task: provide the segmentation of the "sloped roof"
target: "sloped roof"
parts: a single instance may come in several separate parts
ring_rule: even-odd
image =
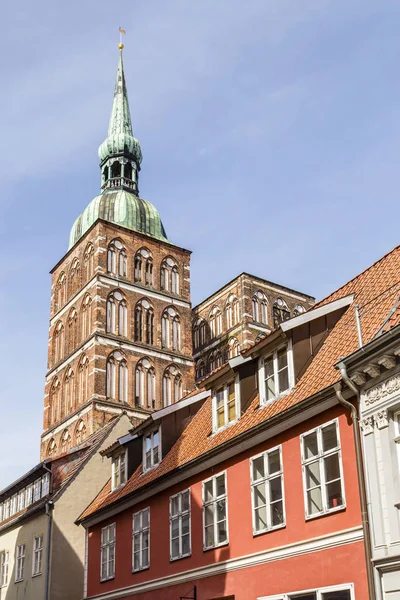
[[[359,347],[354,306],[349,306],[325,340],[317,354],[297,384],[293,392],[260,409],[258,395],[253,401],[237,423],[211,436],[212,428],[211,397],[207,400],[189,424],[175,444],[157,467],[143,474],[140,466],[125,485],[111,494],[111,485],[109,481],[79,519],[83,519],[106,507],[172,471],[182,467],[244,432],[266,421],[331,386],[341,378],[334,366],[341,356],[349,355]],[[368,342],[376,335],[383,324],[393,304],[394,298],[392,291],[400,287],[400,245],[359,275],[318,303],[317,307],[354,293],[354,305],[370,307],[361,317],[361,326],[364,343]],[[400,322],[399,310],[391,321],[392,326]]]

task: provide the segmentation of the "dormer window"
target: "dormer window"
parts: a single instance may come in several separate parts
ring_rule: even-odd
[[[160,431],[161,430],[157,429],[150,434],[144,437],[143,444],[143,470],[146,471],[156,466],[160,463],[161,459],[161,446]]]
[[[238,375],[236,379],[216,389],[213,395],[213,433],[235,423],[238,420],[240,411],[239,406],[239,397],[240,389]]]
[[[127,461],[126,450],[112,458],[112,491],[125,484],[127,480]]]
[[[259,376],[260,401],[263,405],[287,393],[293,387],[294,383],[293,363],[291,347],[287,346],[276,350],[271,354],[260,359]]]

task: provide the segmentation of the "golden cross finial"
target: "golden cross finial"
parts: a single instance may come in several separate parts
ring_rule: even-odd
[[[125,30],[121,28],[121,25],[119,28],[120,37],[119,48],[121,51],[124,47],[124,45],[122,41],[122,36],[127,33],[126,32]]]

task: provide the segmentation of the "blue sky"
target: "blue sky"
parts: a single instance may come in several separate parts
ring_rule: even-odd
[[[144,158],[140,181],[141,195],[158,206],[170,240],[192,250],[192,301],[196,303],[243,270],[322,298],[399,243],[400,80],[398,76],[400,3],[388,0],[209,0],[120,0],[117,4],[102,0],[61,3],[22,0],[2,8],[4,26],[0,40],[1,189],[0,252],[0,489],[38,461],[47,352],[50,280],[48,273],[67,248],[69,230],[75,218],[98,192],[100,179],[96,150],[106,135],[118,58],[118,25],[126,28],[125,70],[135,133],[141,142]]]

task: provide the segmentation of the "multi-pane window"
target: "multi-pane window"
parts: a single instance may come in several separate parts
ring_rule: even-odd
[[[10,516],[11,503],[11,499],[9,497],[4,503],[3,516],[4,520],[8,519]]]
[[[25,507],[25,488],[18,492],[18,503],[17,510],[18,512],[22,511]]]
[[[8,582],[8,575],[9,557],[9,553],[7,550],[3,550],[0,554],[0,587],[6,586]]]
[[[160,432],[157,428],[157,430],[148,435],[144,437],[144,470],[148,470],[160,463],[161,458],[160,437]]]
[[[25,504],[27,508],[33,501],[33,484],[31,484],[27,486],[26,491],[26,495]]]
[[[42,567],[43,545],[43,535],[38,536],[34,537],[33,554],[33,565],[32,574],[33,576],[42,574]]]
[[[11,516],[15,515],[17,511],[17,498],[18,498],[17,494],[14,494],[11,499]]]
[[[204,549],[207,549],[226,544],[228,541],[227,504],[226,473],[222,473],[203,482],[203,519],[204,541]]]
[[[276,398],[281,394],[289,390],[292,385],[293,375],[292,377],[291,355],[286,346],[275,351],[273,354],[261,359],[260,370],[260,378],[261,400],[266,403]]]
[[[133,563],[132,567],[134,572],[137,571],[148,568],[150,563],[149,545],[150,543],[150,508],[147,508],[138,512],[133,515]]]
[[[25,553],[26,548],[25,544],[21,544],[17,546],[16,551],[16,562],[15,581],[22,581],[24,577],[25,555],[26,551]]]
[[[41,493],[42,497],[46,496],[49,492],[50,486],[50,475],[51,474],[47,473],[42,477],[42,488]]]
[[[303,480],[305,495],[306,516],[310,517],[332,511],[344,507],[345,503],[343,484],[342,468],[338,421],[335,420],[302,435],[301,440]]]
[[[253,533],[259,533],[270,530],[284,525],[285,521],[283,493],[283,473],[282,464],[281,447],[277,447],[252,458],[250,462],[251,470],[252,503],[253,517]]]
[[[170,554],[171,560],[182,558],[191,554],[190,525],[190,490],[186,490],[175,495],[170,498]]]
[[[335,586],[323,588],[316,590],[305,590],[287,594],[259,598],[259,600],[353,600],[354,597],[352,593],[352,586],[343,586]]]
[[[126,483],[127,476],[126,473],[126,453],[125,451],[112,459],[112,490],[114,490],[120,486]]]
[[[41,478],[40,478],[36,480],[35,480],[34,484],[33,493],[33,502],[35,502],[40,499],[41,495]]]
[[[115,572],[115,537],[116,539],[115,530],[115,523],[114,523],[101,529],[101,581],[108,580],[114,578]]]
[[[233,423],[237,420],[239,411],[238,408],[238,395],[239,385],[233,381],[228,384],[217,389],[213,398],[213,415],[214,431],[225,427]]]

